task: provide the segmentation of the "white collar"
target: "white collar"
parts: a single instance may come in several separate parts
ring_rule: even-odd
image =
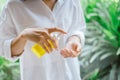
[[[57,0],[61,2],[65,0]]]
[[[58,0],[59,3],[60,1],[60,3],[65,1],[63,0]],[[42,1],[43,0],[41,0],[41,1]]]
[[[64,1],[65,0],[58,0],[58,1],[61,5]]]

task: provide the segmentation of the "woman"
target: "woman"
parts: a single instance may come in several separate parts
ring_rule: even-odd
[[[19,58],[20,58],[20,64],[21,80],[80,80],[79,66],[78,62],[77,57],[80,53],[82,48],[80,47],[84,45],[84,37],[85,23],[82,11],[79,0],[27,0],[23,1],[19,0],[10,0],[6,6],[2,14],[0,24],[0,46],[1,46],[0,50],[0,54],[10,60],[14,61]],[[31,47],[36,43],[40,44],[40,45],[45,49],[47,53],[51,53],[45,55],[39,59],[31,52]],[[59,32],[66,35],[61,37],[59,41],[59,45],[57,43],[58,41],[54,38],[49,35],[54,32]],[[53,44],[56,50],[53,50],[48,42],[49,39]],[[47,45],[49,49],[49,50],[44,46]],[[57,49],[58,47],[59,46],[59,49]]]

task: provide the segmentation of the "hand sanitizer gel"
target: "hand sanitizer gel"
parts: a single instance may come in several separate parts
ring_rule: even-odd
[[[31,49],[32,52],[39,58],[45,55],[46,53],[46,52],[42,47],[42,46],[38,44],[34,44]],[[54,33],[53,35],[52,33],[52,36],[58,39],[59,41],[59,39],[61,35],[61,34]],[[50,41],[48,41],[52,48],[54,49],[53,43]],[[47,46],[46,47],[48,50]]]

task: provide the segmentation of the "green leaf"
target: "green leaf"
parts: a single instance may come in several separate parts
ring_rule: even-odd
[[[110,73],[109,80],[116,80],[116,69],[117,71],[116,65],[113,65],[111,70]]]
[[[99,71],[99,69],[96,69],[92,74],[90,77],[90,80],[97,80],[98,75]]]
[[[120,55],[120,48],[119,48],[116,54],[119,55]]]
[[[83,79],[84,80],[97,80],[98,74],[99,73],[99,69],[95,69],[95,70],[86,75]]]
[[[119,67],[118,79],[119,80],[120,80],[120,69]]]
[[[98,54],[95,54],[91,57],[90,62],[91,63],[97,59],[101,54],[105,53],[105,51],[103,50],[100,51],[96,53]]]
[[[100,57],[100,60],[103,60],[108,57],[114,54],[112,53],[108,52],[110,53],[106,53]]]

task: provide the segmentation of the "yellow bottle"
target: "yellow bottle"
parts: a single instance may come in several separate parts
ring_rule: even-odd
[[[42,46],[38,44],[34,44],[31,49],[32,52],[39,58],[46,54],[46,52],[42,47]],[[50,44],[53,49],[54,47],[51,41],[49,41],[49,45]],[[47,45],[46,48],[48,49]]]

